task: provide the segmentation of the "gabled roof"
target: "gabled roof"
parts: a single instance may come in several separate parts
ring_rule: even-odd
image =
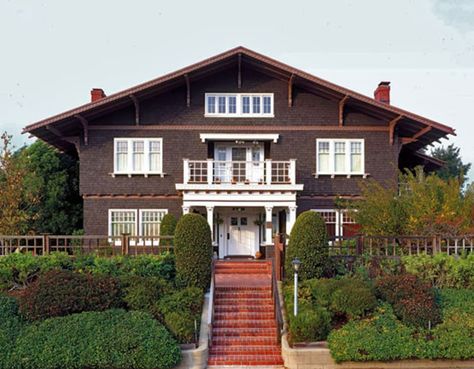
[[[293,78],[296,84],[300,84],[307,88],[313,88],[317,91],[326,93],[337,99],[342,99],[346,98],[347,104],[364,109],[368,109],[387,118],[387,121],[398,119],[397,125],[405,131],[401,136],[411,137],[416,136],[416,140],[412,140],[408,144],[412,149],[416,150],[455,132],[454,128],[388,104],[383,103],[359,93],[335,84],[243,47],[240,46],[225,52],[160,77],[108,96],[100,100],[83,105],[29,125],[22,129],[24,133],[29,132],[51,143],[54,139],[47,129],[72,120],[79,125],[81,116],[87,118],[99,115],[116,107],[131,103],[131,97],[134,98],[148,95],[185,81],[184,76],[192,80],[205,73],[209,73],[223,66],[236,64],[238,59],[254,66],[276,74],[281,78]]]

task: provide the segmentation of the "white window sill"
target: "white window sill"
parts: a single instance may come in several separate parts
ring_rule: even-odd
[[[114,178],[119,176],[122,177],[126,176],[130,178],[134,176],[140,177],[144,177],[146,178],[152,176],[159,176],[163,178],[166,174],[167,173],[109,173],[110,176]]]
[[[344,177],[348,178],[355,177],[361,177],[365,179],[366,178],[371,175],[368,173],[313,173],[313,174],[315,178],[324,177],[328,177],[332,178],[339,177]]]
[[[274,118],[274,114],[204,114],[204,117],[209,118]]]

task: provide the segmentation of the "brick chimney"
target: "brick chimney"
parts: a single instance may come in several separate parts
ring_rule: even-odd
[[[103,89],[99,88],[93,88],[91,91],[91,102],[94,102],[99,100],[105,97],[106,97],[106,95]]]
[[[388,81],[381,81],[378,86],[374,92],[374,96],[375,100],[388,104],[390,104],[390,82]]]

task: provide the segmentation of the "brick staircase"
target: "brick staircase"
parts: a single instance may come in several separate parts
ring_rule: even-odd
[[[275,308],[272,296],[271,271],[271,263],[264,261],[217,261],[215,267],[215,282],[214,315],[212,333],[212,344],[209,354],[208,367],[213,368],[220,366],[276,366],[280,368],[283,364],[277,332],[277,324],[275,318]]]

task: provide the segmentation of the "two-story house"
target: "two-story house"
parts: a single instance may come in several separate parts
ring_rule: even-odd
[[[76,156],[80,162],[80,190],[84,200],[84,225],[86,234],[119,235],[124,232],[146,236],[159,234],[160,222],[165,213],[181,214],[195,211],[205,215],[213,232],[213,239],[220,257],[231,255],[254,255],[263,246],[271,244],[273,232],[290,232],[298,213],[311,209],[323,213],[330,235],[343,235],[354,231],[351,219],[344,211],[337,210],[334,204],[336,197],[357,198],[360,194],[358,182],[372,178],[382,182],[396,182],[399,168],[411,168],[420,164],[429,169],[439,167],[442,163],[422,153],[423,148],[455,132],[452,128],[390,105],[390,84],[382,81],[371,98],[329,82],[245,48],[238,47],[156,79],[108,96],[100,89],[92,89],[90,103],[27,126],[24,131]]]

